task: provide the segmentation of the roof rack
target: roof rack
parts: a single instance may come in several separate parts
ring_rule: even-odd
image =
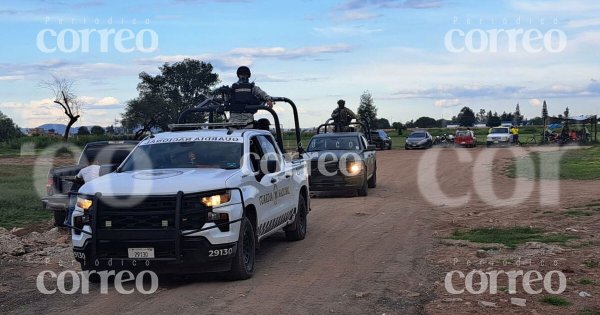
[[[220,127],[223,128],[228,128],[235,127],[242,128],[247,126],[249,124],[243,123],[221,122],[216,123],[187,123],[169,124],[168,127],[173,131],[185,130],[206,129],[212,129]]]
[[[229,110],[229,106],[220,103],[210,98],[198,104],[196,107],[183,111],[180,115],[176,124],[169,125],[170,129],[184,130],[220,127],[229,128],[229,133],[233,132],[233,127],[242,128],[252,124],[238,124],[225,122],[223,123],[215,123],[215,114],[226,119],[225,112]],[[283,142],[283,137],[277,113],[273,109],[263,105],[256,105],[246,106],[246,110],[251,113],[255,112],[259,110],[269,112],[273,117],[275,129],[275,135],[276,141],[282,152],[286,152]],[[291,106],[294,118],[296,141],[296,150],[301,154],[305,151],[302,147],[299,122],[298,117],[298,112],[295,103],[287,97],[271,97],[272,102],[284,102]],[[208,123],[186,123],[187,119],[194,113],[208,113]]]
[[[358,126],[360,126],[363,132],[369,143],[370,145],[372,142],[370,131],[370,127],[367,121],[360,121],[356,119],[355,118],[355,122],[350,122],[349,125]],[[325,123],[318,126],[317,129],[316,133],[318,134],[323,133],[327,133],[327,127],[331,126],[335,128],[337,127],[335,122],[333,118],[329,118]],[[322,127],[323,128],[323,132],[321,132]]]

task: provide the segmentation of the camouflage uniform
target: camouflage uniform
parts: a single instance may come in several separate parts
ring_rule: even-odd
[[[352,119],[357,119],[357,116],[349,109],[345,107],[341,107],[343,108],[336,108],[333,112],[331,116],[334,119],[336,131],[348,131],[349,127],[349,125]]]
[[[254,96],[259,103],[268,101],[272,98],[268,94],[259,87],[253,84],[248,82],[248,80],[240,80],[236,83],[241,86],[248,86],[252,96]],[[254,113],[236,112],[231,112],[229,122],[236,123],[246,123],[248,124],[254,122]],[[235,83],[232,87],[232,93],[235,93]],[[256,104],[244,104],[247,105],[258,105]]]

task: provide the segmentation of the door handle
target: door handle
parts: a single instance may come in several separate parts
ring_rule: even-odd
[[[271,183],[276,183],[277,181],[277,179],[275,178],[271,178],[271,182],[270,180]]]

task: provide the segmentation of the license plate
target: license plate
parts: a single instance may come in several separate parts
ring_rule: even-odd
[[[154,248],[128,248],[128,256],[129,258],[138,259],[155,258],[154,253]]]
[[[495,145],[496,144],[500,143],[498,141],[494,141]]]
[[[461,142],[461,144],[466,144],[466,142]]]

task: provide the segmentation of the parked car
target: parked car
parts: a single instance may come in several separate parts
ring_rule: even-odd
[[[370,132],[371,136],[371,143],[375,145],[376,145],[377,148],[391,150],[392,148],[392,141],[388,134],[383,130],[375,130],[377,131],[372,131]]]
[[[492,129],[491,127],[489,134],[487,135],[486,144],[488,147],[494,145],[510,145],[512,137],[510,132],[510,128],[508,127],[493,127]]]
[[[433,139],[430,133],[426,131],[413,131],[407,138],[405,144],[405,150],[414,149],[424,149],[431,148],[433,144]]]
[[[80,170],[89,165],[92,161],[96,160],[101,167],[100,172],[101,176],[109,173],[115,170],[128,155],[138,143],[138,141],[126,140],[128,141],[100,141],[87,143],[80,156],[77,164],[68,166],[53,168],[49,170],[46,187],[47,196],[42,199],[42,206],[44,210],[52,211],[54,215],[55,226],[63,226],[68,205],[68,194],[71,189],[74,179]]]
[[[376,179],[377,173],[375,145],[370,144],[361,132],[340,132],[338,133],[324,133],[313,136],[304,155],[305,160],[310,161],[311,173],[309,183],[311,191],[356,191],[359,196],[366,196],[369,188],[376,188]]]
[[[456,147],[457,146],[472,147],[476,147],[477,143],[477,141],[476,136],[475,136],[473,131],[469,130],[463,130],[461,131],[457,131],[456,134],[454,142]]]

